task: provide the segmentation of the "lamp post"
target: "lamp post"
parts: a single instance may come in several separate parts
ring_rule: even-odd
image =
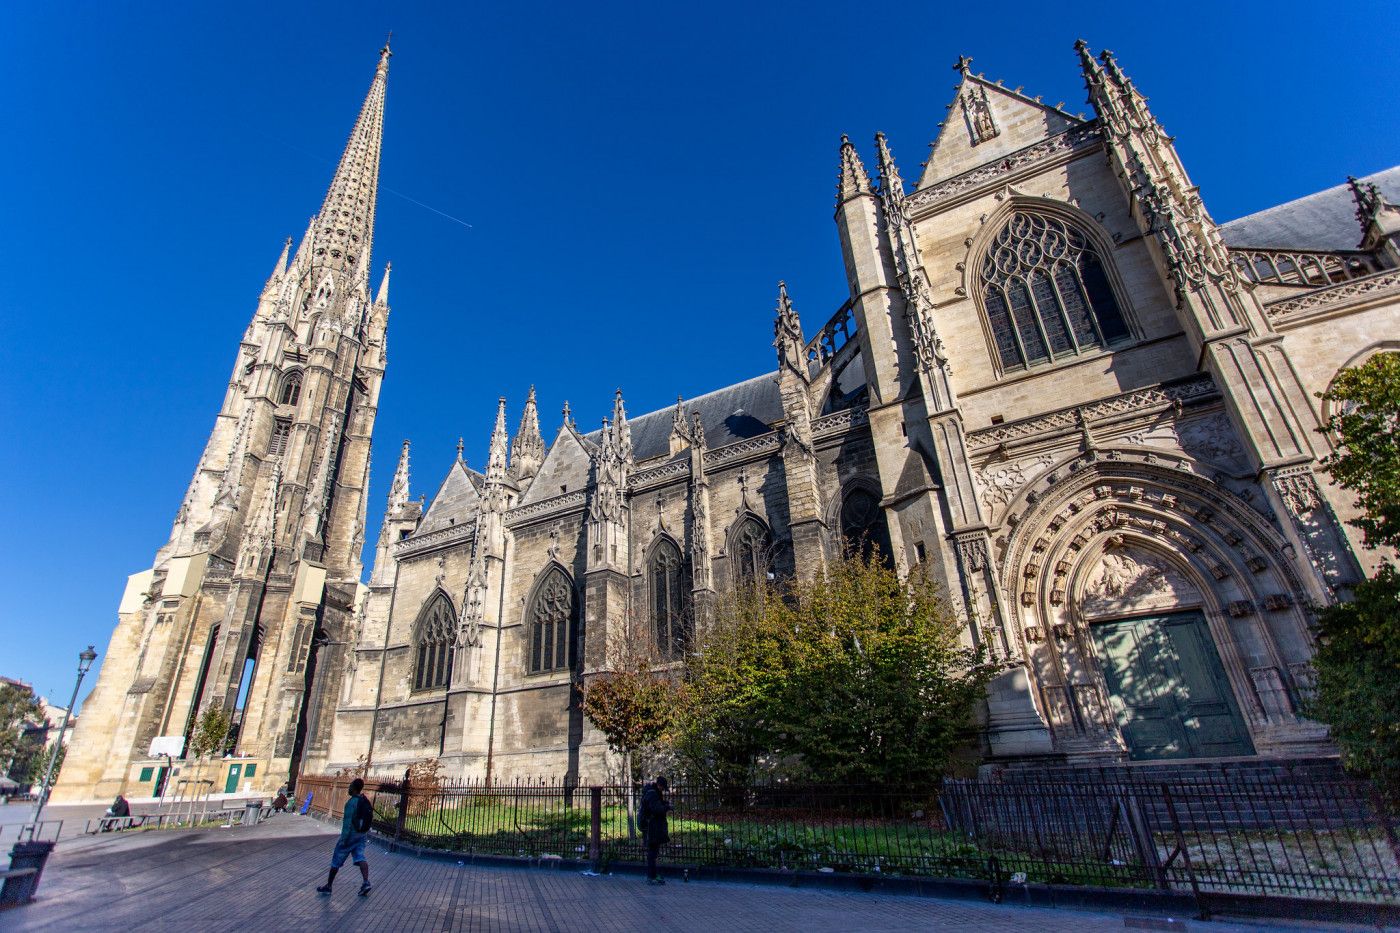
[[[54,750],[51,754],[33,820],[31,835],[38,830],[40,816],[46,803],[54,770],[63,745],[63,741],[83,679],[97,656],[93,646],[89,645],[79,656],[78,674],[73,694],[60,727],[59,735]]]

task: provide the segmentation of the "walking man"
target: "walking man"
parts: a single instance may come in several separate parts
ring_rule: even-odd
[[[316,889],[319,894],[328,895],[332,893],[332,886],[337,873],[348,856],[359,869],[363,880],[359,892],[360,897],[368,895],[372,887],[369,878],[369,871],[365,853],[365,841],[372,822],[373,814],[372,806],[363,795],[364,781],[358,778],[349,785],[350,796],[345,805],[341,833],[334,848],[327,882]]]
[[[660,848],[669,841],[667,814],[673,808],[671,802],[664,797],[668,789],[667,779],[663,776],[658,776],[653,784],[645,786],[639,815],[643,838],[647,853],[647,884],[664,885],[666,881],[658,875],[657,860]]]

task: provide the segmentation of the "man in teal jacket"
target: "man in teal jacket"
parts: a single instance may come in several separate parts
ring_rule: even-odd
[[[374,809],[363,795],[364,781],[357,778],[349,786],[350,796],[345,805],[341,832],[334,849],[327,882],[316,889],[320,894],[329,895],[332,891],[333,882],[339,869],[348,856],[359,869],[363,879],[359,892],[360,897],[368,895],[371,890],[368,865],[365,855],[365,842],[372,823]]]

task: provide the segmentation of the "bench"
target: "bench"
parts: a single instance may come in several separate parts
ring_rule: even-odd
[[[145,824],[147,817],[143,815],[139,816],[131,816],[117,817],[107,816],[96,819],[96,826],[94,827],[94,820],[88,820],[84,831],[90,834],[140,827]]]

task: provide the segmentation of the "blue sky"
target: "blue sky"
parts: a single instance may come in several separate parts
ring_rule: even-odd
[[[1086,111],[1073,40],[1114,49],[1177,143],[1215,218],[1225,221],[1396,163],[1400,122],[1390,89],[1394,6],[1353,2],[1342,15],[1312,4],[1002,4],[709,2],[704,4],[327,4],[10,3],[4,11],[7,75],[0,217],[0,514],[6,530],[0,565],[0,669],[66,701],[78,650],[90,642],[105,653],[125,575],[143,569],[164,539],[221,398],[238,340],[285,236],[300,234],[319,202],[369,81],[386,29],[395,30],[374,264],[394,261],[389,367],[376,434],[371,527],[375,530],[400,440],[414,440],[414,493],[433,493],[463,434],[469,462],[483,464],[497,395],[510,397],[512,428],[529,384],[537,385],[547,437],[566,397],[583,427],[596,426],[618,385],[637,414],[770,369],[775,281],[784,277],[810,332],[846,297],[832,210],[839,134],[849,133],[869,159],[874,132],[885,131],[907,178],[915,177],[951,95],[957,54],[975,55],[974,70]]]

